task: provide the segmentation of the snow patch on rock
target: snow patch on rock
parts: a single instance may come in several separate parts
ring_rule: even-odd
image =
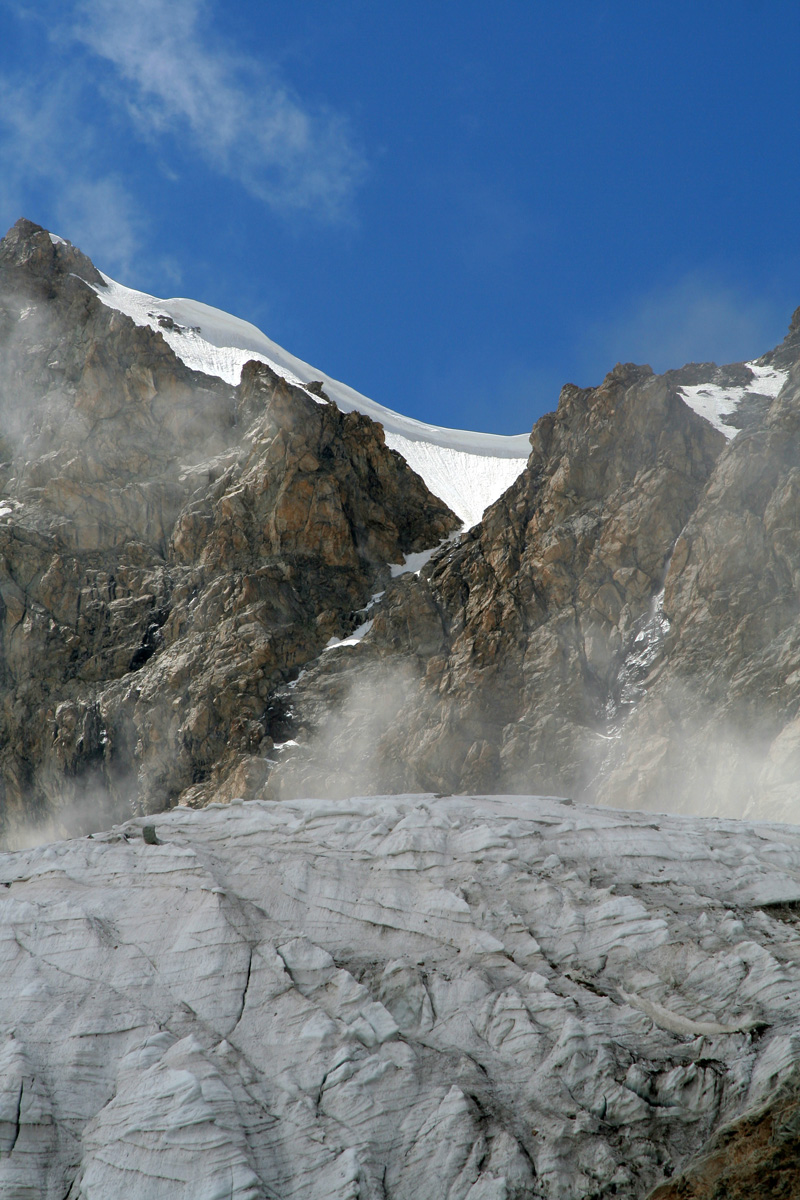
[[[755,377],[749,385],[726,387],[709,383],[683,387],[679,390],[685,402],[699,415],[709,422],[729,439],[734,438],[738,430],[723,419],[733,415],[746,395],[754,393],[772,398],[777,397],[789,373],[769,366],[760,365],[757,361],[745,363]]]

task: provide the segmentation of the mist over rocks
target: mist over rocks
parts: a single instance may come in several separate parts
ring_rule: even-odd
[[[346,636],[359,621],[359,612],[388,577],[387,563],[435,545],[459,525],[456,518],[384,442],[382,427],[358,413],[347,413],[253,361],[236,387],[188,368],[160,335],[101,303],[94,291],[104,281],[83,255],[30,222],[20,221],[0,245],[0,401],[2,448],[0,515],[0,595],[2,602],[0,697],[0,830],[7,843],[29,835],[38,840],[74,829],[100,828],[132,811],[160,810],[183,798],[199,804],[232,777],[230,795],[264,779],[271,739],[270,695],[336,636]]]
[[[297,741],[270,777],[268,795],[318,794],[326,774],[340,790],[538,791],[572,795],[621,807],[799,820],[800,623],[798,619],[800,356],[795,321],[783,346],[751,364],[695,364],[657,377],[649,368],[620,363],[596,389],[563,388],[557,411],[536,422],[528,467],[459,544],[444,547],[418,574],[393,580],[361,645],[323,656],[290,692]],[[365,715],[364,690],[393,701],[382,724]],[[359,739],[366,718],[373,720],[369,738]]]
[[[395,414],[390,441],[415,447],[418,475],[342,385],[294,375],[295,358],[263,361],[273,343],[236,319],[187,301],[159,303],[106,280],[77,248],[23,220],[0,243],[0,843],[20,852],[0,854],[0,1192],[27,1200],[156,1200],[312,1196],[321,1200],[501,1200],[709,1199],[796,1193],[800,855],[797,823],[800,767],[800,318],[781,346],[749,364],[691,364],[657,377],[648,367],[619,363],[597,388],[564,387],[556,410],[534,425],[526,469],[469,530],[435,493],[435,480],[483,461],[482,491],[520,470],[517,443],[425,426]],[[210,321],[208,342],[183,311]],[[94,830],[80,841],[42,842]]]
[[[0,414],[0,596],[3,602],[0,695],[0,827],[7,844],[30,820],[53,832],[101,826],[114,816],[232,797],[470,789],[571,794],[624,807],[796,819],[800,666],[796,596],[800,522],[796,478],[800,344],[795,317],[783,344],[750,364],[690,364],[657,377],[648,367],[619,363],[597,388],[564,387],[557,410],[536,422],[527,467],[473,528],[453,538],[459,522],[386,443],[380,424],[328,402],[325,388],[265,362],[247,361],[236,384],[222,336],[238,337],[236,320],[216,313],[207,374],[181,360],[181,337],[191,339],[190,362],[204,362],[203,338],[156,308],[139,324],[112,304],[146,306],[146,298],[109,283],[77,249],[22,220],[0,245]],[[431,555],[416,573],[389,566],[423,549]],[[479,449],[479,435],[451,432],[455,443]],[[272,345],[248,325],[245,338]]]

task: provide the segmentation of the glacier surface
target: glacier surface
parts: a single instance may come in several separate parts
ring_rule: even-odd
[[[721,1123],[760,1099],[790,1067],[800,1051],[800,828],[626,813],[542,797],[437,797],[426,795],[180,809],[90,837],[0,856],[0,1194],[7,1200],[261,1200],[386,1200],[520,1200],[524,1197],[572,1200],[598,1195],[639,1196],[679,1166]],[[155,823],[158,845],[143,841],[143,824]]]

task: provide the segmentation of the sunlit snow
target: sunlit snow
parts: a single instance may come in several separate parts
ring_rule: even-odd
[[[331,637],[325,646],[323,652],[336,648],[346,646],[356,646],[370,630],[374,621],[370,619],[363,623],[357,628],[347,638],[341,639],[335,637]]]
[[[203,303],[182,298],[162,299],[127,288],[104,275],[106,286],[94,289],[103,303],[129,316],[138,324],[159,331],[178,357],[192,369],[216,376],[233,385],[238,384],[244,363],[254,359],[265,363],[290,382],[301,385],[320,380],[326,393],[342,411],[360,411],[383,425],[388,445],[402,454],[434,494],[446,502],[468,528],[479,521],[486,507],[495,501],[523,471],[530,449],[527,434],[504,436],[434,426],[404,416],[377,403],[283,350],[252,324]]]
[[[733,438],[739,430],[722,419],[735,413],[745,395],[755,393],[773,398],[778,395],[789,373],[752,361],[745,364],[753,372],[755,379],[746,386],[726,387],[709,383],[683,387],[680,391],[685,402],[697,413],[709,422],[729,439]]]

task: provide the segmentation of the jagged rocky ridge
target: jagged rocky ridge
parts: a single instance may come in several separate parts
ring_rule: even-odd
[[[105,281],[78,250],[21,221],[0,248],[3,457],[0,517],[3,674],[0,684],[0,812],[7,841],[29,821],[85,819],[89,828],[130,812],[219,798],[416,790],[555,791],[622,806],[793,819],[800,750],[797,589],[800,513],[797,500],[798,322],[778,349],[752,364],[697,364],[656,377],[647,367],[617,366],[598,388],[564,387],[557,410],[534,427],[528,467],[474,528],[453,542],[457,521],[383,442],[380,427],[356,413],[342,414],[313,388],[289,383],[263,363],[246,365],[238,386],[188,368],[161,336],[98,300]],[[392,579],[386,564],[446,542],[419,574]],[[179,326],[164,316],[172,345],[180,343]]]
[[[396,453],[385,448],[382,427],[357,413],[344,414],[313,390],[291,385],[263,364],[248,364],[237,387],[188,369],[160,336],[101,303],[93,289],[104,281],[80,251],[22,220],[0,244],[0,412],[2,419],[0,542],[2,653],[0,680],[0,827],[8,839],[32,824],[100,829],[113,813],[159,809],[227,788],[229,795],[263,783],[274,730],[269,698],[334,636],[350,633],[370,597],[388,577],[388,565],[438,542],[459,524]]]
[[[295,741],[268,782],[270,796],[313,794],[332,786],[349,790],[540,791],[579,796],[623,807],[797,820],[800,765],[800,630],[797,597],[800,578],[800,322],[796,315],[784,344],[751,366],[692,366],[656,377],[648,367],[618,365],[596,389],[563,388],[557,411],[535,424],[528,468],[458,545],[444,547],[421,572],[392,582],[362,643],[325,656],[285,695],[294,715]],[[700,416],[685,398],[705,391],[730,395],[736,429]],[[363,696],[391,693],[394,702],[384,707],[364,703]],[[774,395],[758,392],[768,374]],[[357,735],[371,721],[370,737]]]
[[[436,798],[429,795],[349,801],[247,802],[197,811],[181,807],[154,819],[157,845],[143,840],[143,817],[108,833],[0,857],[0,1193],[9,1200],[213,1200],[306,1200],[602,1200],[656,1195],[661,1200],[795,1197],[800,1189],[800,1127],[792,1069],[800,1048],[800,831],[784,826],[630,814],[533,797]],[[727,1123],[693,1168],[686,1161]]]

